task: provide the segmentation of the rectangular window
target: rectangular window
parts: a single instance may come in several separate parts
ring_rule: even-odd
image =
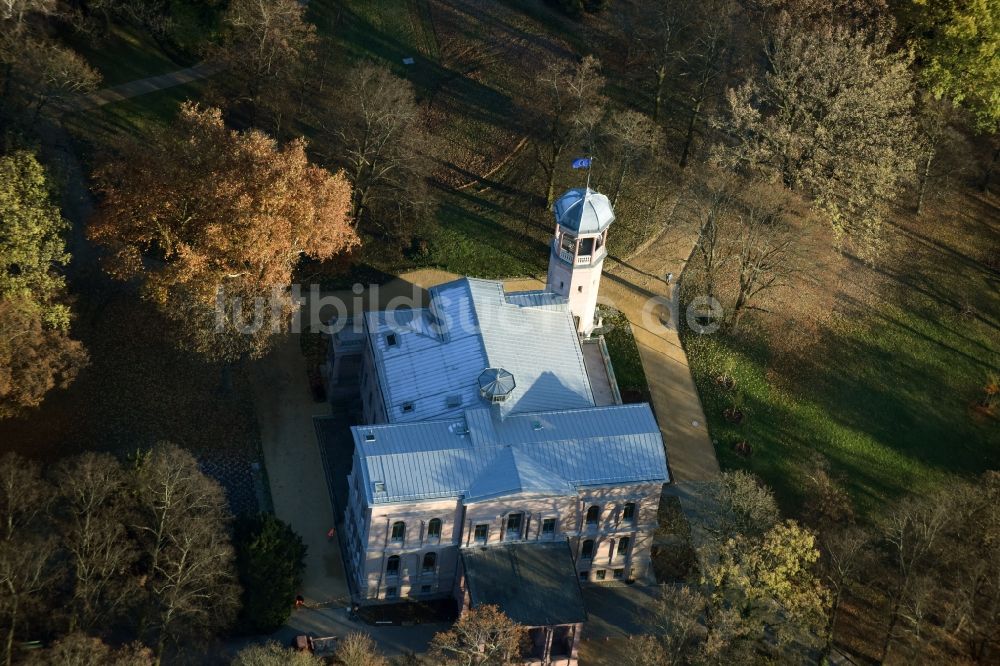
[[[622,518],[623,522],[634,523],[635,519],[635,511],[636,507],[635,503],[630,502],[624,505],[622,514]]]
[[[509,514],[507,521],[507,527],[505,537],[507,539],[520,539],[523,514],[519,513],[514,514]]]
[[[579,578],[584,581],[590,580],[589,579],[589,570],[579,571]]]
[[[555,531],[555,525],[556,521],[555,518],[547,518],[543,519],[542,526],[542,536],[550,536],[554,535]]]
[[[488,539],[489,531],[489,526],[486,524],[480,524],[475,526],[474,531],[474,538],[475,542],[480,543],[486,543]]]
[[[630,537],[623,537],[618,540],[617,546],[617,556],[622,557],[627,556],[630,544]]]
[[[597,570],[595,576],[596,580],[605,580],[606,576],[606,571],[604,570]]]
[[[462,405],[462,395],[449,395],[446,399],[446,406],[449,408],[456,408]]]
[[[395,333],[390,333],[385,336],[385,339],[388,347],[393,347],[397,345],[398,341],[397,337]]]
[[[624,569],[618,568],[620,569],[615,569],[613,572],[613,576],[616,580],[625,578],[624,577]]]

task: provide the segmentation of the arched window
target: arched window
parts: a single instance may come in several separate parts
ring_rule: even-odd
[[[593,557],[595,542],[589,539],[583,542],[581,552],[581,559],[592,559]]]
[[[428,538],[440,538],[441,534],[441,520],[436,518],[432,519],[428,522],[427,533]]]
[[[394,542],[403,542],[405,538],[405,525],[403,521],[398,521],[393,524],[391,530],[391,540]]]
[[[617,549],[617,554],[619,557],[623,557],[627,556],[630,543],[630,537],[623,537],[618,540]]]
[[[586,516],[586,525],[597,525],[599,520],[600,514],[600,508],[596,505],[592,505],[588,510]]]
[[[399,571],[400,560],[399,556],[390,556],[387,560],[386,571],[386,575],[390,576],[394,576],[398,575]]]
[[[430,552],[424,555],[422,566],[422,572],[432,572],[436,565],[436,553]]]

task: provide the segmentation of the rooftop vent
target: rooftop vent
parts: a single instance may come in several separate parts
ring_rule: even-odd
[[[478,383],[481,397],[492,404],[497,404],[505,402],[510,396],[516,386],[514,376],[508,371],[502,368],[487,368],[478,376]]]
[[[374,493],[378,494],[382,494],[386,493],[386,487],[385,483],[380,481],[373,482],[374,489]]]

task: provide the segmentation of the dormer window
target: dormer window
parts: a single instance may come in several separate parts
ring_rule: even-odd
[[[376,441],[376,437],[373,431],[367,431],[365,434],[365,441],[368,442],[372,442]]]
[[[385,483],[380,481],[376,481],[373,485],[375,494],[382,494],[386,493],[386,487]]]
[[[388,347],[394,347],[398,345],[398,336],[394,333],[390,333],[385,335],[385,340]]]
[[[401,405],[401,409],[402,413],[406,414],[414,412],[415,407],[414,402],[406,402]]]
[[[456,394],[447,396],[446,401],[446,406],[449,408],[456,408],[462,406],[462,396]]]

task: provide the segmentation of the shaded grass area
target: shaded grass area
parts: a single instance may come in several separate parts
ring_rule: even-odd
[[[0,420],[0,439],[5,448],[48,461],[84,451],[109,451],[124,456],[162,441],[171,441],[194,452],[208,471],[225,485],[235,511],[255,502],[249,466],[260,446],[248,380],[240,368],[211,363],[177,349],[167,332],[170,328],[152,305],[141,301],[127,287],[96,276],[73,285],[78,294],[73,335],[85,343],[91,362],[68,389],[52,391],[39,408],[28,411],[23,417]]]
[[[156,125],[171,122],[183,101],[201,99],[208,84],[206,80],[199,80],[69,115],[64,118],[64,125],[77,141],[82,157],[88,162],[92,161],[95,151],[109,148],[119,139],[126,136],[142,136]]]
[[[995,287],[996,276],[979,263],[960,260],[943,237],[944,219],[923,227],[938,236],[920,250],[902,234],[893,239],[900,247],[900,257],[873,272],[875,286],[863,300],[846,293],[839,296],[839,315],[817,343],[794,368],[775,362],[774,346],[780,343],[781,330],[750,333],[737,337],[722,335],[698,336],[686,331],[684,343],[723,468],[749,468],[773,487],[784,509],[794,514],[801,501],[800,467],[816,452],[825,456],[842,479],[863,514],[876,517],[887,501],[907,493],[924,491],[956,474],[968,477],[1000,466],[1000,422],[971,408],[990,374],[1000,369],[1000,297]],[[723,418],[723,409],[736,406],[748,416],[737,425]],[[754,449],[748,460],[735,454],[732,444],[745,438]],[[736,386],[729,389],[716,379],[725,373],[734,377]],[[961,302],[970,295],[977,301],[970,313]],[[991,233],[981,238],[989,245]],[[850,271],[867,271],[853,265]]]
[[[629,321],[618,311],[602,309],[601,313],[606,331],[604,336],[623,402],[630,403],[649,401],[650,395],[647,381],[635,339]]]
[[[107,87],[188,67],[197,62],[195,57],[158,41],[147,31],[135,26],[112,23],[106,36],[89,38],[78,34],[67,35],[67,42],[103,76],[102,86]]]

